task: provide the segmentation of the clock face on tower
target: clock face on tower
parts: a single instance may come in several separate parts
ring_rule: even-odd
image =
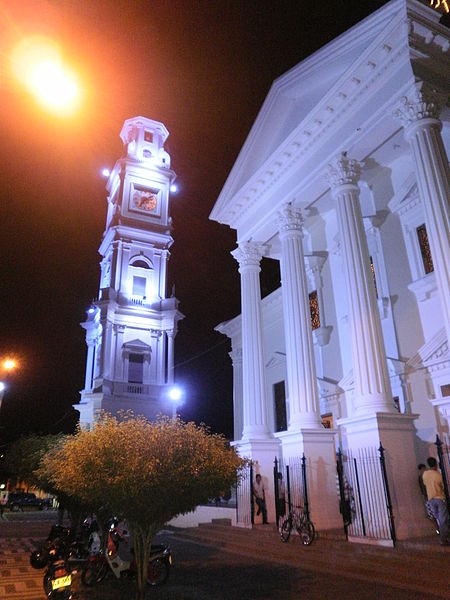
[[[158,201],[156,195],[153,191],[147,190],[135,190],[132,198],[133,206],[136,208],[148,212],[154,211],[157,206]]]

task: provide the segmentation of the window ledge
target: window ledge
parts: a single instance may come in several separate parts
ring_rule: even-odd
[[[413,293],[414,293],[418,302],[422,302],[432,297],[436,293],[437,289],[436,280],[434,272],[432,272],[413,282],[408,285],[408,289]]]

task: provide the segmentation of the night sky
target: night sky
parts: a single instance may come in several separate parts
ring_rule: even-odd
[[[240,312],[239,275],[230,251],[235,247],[235,232],[208,219],[216,200],[274,79],[386,2],[371,0],[312,1],[252,0],[150,0],[146,1],[92,0],[26,1],[0,2],[1,95],[0,228],[1,273],[0,284],[0,355],[16,354],[23,367],[9,379],[0,416],[0,443],[6,443],[22,433],[71,431],[77,419],[71,405],[78,402],[84,380],[86,349],[83,330],[79,325],[91,300],[98,295],[99,257],[97,251],[104,230],[106,215],[105,181],[99,173],[103,166],[112,167],[123,151],[119,135],[124,119],[140,115],[164,122],[170,133],[167,146],[181,191],[172,197],[171,211],[174,223],[172,254],[169,265],[168,290],[174,282],[181,309],[185,316],[176,339],[176,378],[186,389],[182,417],[208,423],[215,431],[232,435],[232,384],[229,342],[213,328]],[[78,71],[86,87],[86,104],[75,118],[65,119],[46,114],[8,74],[8,58],[11,45],[22,36],[39,33],[58,41],[68,62]]]

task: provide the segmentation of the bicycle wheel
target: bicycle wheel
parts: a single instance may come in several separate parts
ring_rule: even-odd
[[[289,541],[290,536],[292,528],[292,523],[289,517],[283,521],[280,531],[281,540],[285,543]]]
[[[301,541],[303,545],[311,545],[314,540],[315,536],[315,529],[312,522],[305,520],[301,525],[298,530]]]

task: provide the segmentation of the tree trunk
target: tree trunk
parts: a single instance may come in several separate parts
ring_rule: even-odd
[[[148,565],[150,554],[153,535],[152,531],[146,531],[139,527],[133,527],[132,531],[134,551],[134,556],[136,564],[137,576],[137,585],[136,600],[145,600],[147,581]]]

